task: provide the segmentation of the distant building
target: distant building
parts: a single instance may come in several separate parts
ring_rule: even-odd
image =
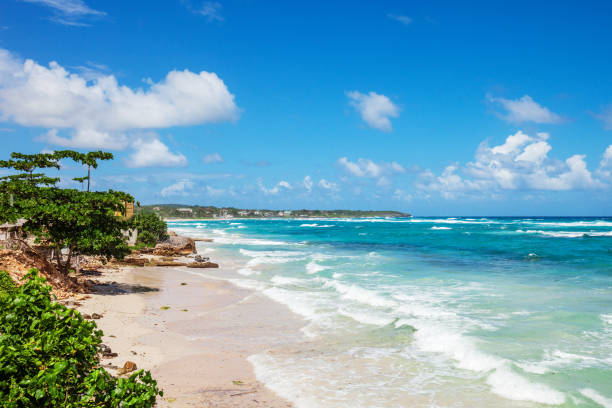
[[[20,235],[22,235],[22,228],[27,220],[20,217],[15,223],[5,223],[0,225],[0,239],[5,241],[10,239],[19,238]]]
[[[248,216],[249,214],[249,212],[245,210],[242,210],[237,213],[241,216]]]
[[[261,211],[257,210],[256,210],[252,213],[257,216],[261,215]]]
[[[293,211],[284,211],[283,214],[285,216],[291,216],[292,212]]]
[[[183,215],[192,215],[193,213],[193,209],[189,208],[177,208],[177,212],[178,212]]]

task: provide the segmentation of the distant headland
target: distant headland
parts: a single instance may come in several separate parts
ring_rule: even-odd
[[[305,209],[297,210],[243,209],[231,207],[199,206],[192,206],[177,204],[158,204],[156,205],[142,205],[138,211],[147,212],[154,212],[164,218],[197,219],[206,218],[277,218],[281,217],[300,218],[335,218],[339,217],[348,218],[381,217],[410,217],[412,214],[396,211],[328,210],[309,210]]]

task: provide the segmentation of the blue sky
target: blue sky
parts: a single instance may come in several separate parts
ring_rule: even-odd
[[[0,6],[0,132],[4,157],[13,151],[32,152],[64,148],[112,150],[117,160],[102,164],[94,174],[94,187],[128,190],[142,203],[169,203],[231,205],[240,207],[394,209],[421,215],[528,215],[611,215],[612,203],[612,45],[611,2],[336,2],[278,2],[167,0],[162,2],[71,0],[4,0]],[[82,169],[67,166],[65,183]]]

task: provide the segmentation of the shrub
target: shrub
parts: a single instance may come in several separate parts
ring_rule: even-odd
[[[51,300],[49,287],[33,268],[24,279],[24,284],[7,296],[0,298],[0,406],[8,408],[35,407],[64,407],[68,408],[93,407],[115,408],[120,407],[147,408],[154,406],[157,395],[162,395],[149,372],[137,371],[127,378],[115,378],[99,366],[98,354],[103,332],[96,329],[96,324],[86,320],[76,311]]]
[[[138,229],[138,236],[137,241],[144,243],[149,246],[154,246],[158,241],[162,241],[168,238],[167,230],[167,226],[164,220],[156,214],[151,212],[141,212],[132,217],[131,222],[133,227]]]
[[[0,271],[0,297],[2,297],[12,293],[18,288],[6,271]]]

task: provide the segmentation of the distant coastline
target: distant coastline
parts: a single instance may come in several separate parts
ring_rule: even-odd
[[[350,210],[309,210],[305,209],[295,210],[246,209],[230,207],[198,206],[192,206],[175,204],[142,205],[137,211],[144,212],[154,212],[164,219],[169,221],[176,220],[201,220],[232,219],[236,218],[243,219],[287,219],[289,218],[298,219],[356,218],[379,217],[410,217],[412,214],[398,211]]]

